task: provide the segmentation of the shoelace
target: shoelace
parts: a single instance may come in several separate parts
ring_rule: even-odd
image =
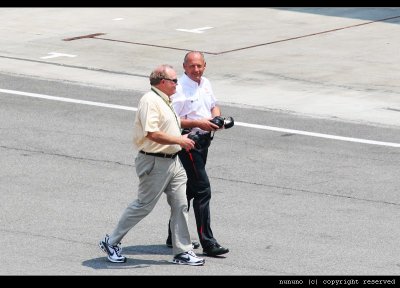
[[[116,244],[118,245],[113,246],[114,249],[117,255],[117,256],[121,257],[121,254],[120,254],[122,250],[121,246],[120,248],[121,243]]]
[[[120,253],[121,253],[122,249],[121,246],[120,248],[121,242],[120,242],[116,245],[112,245],[108,243],[108,238],[107,241],[106,241],[109,246],[111,246],[116,253],[118,257],[122,257]]]
[[[192,251],[187,251],[187,254],[192,255],[190,256],[198,258],[196,254]]]

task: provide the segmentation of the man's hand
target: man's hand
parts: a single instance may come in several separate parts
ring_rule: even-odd
[[[177,144],[188,151],[193,148],[194,148],[195,144],[195,142],[187,137],[188,135],[177,136],[173,136],[160,131],[157,131],[153,132],[148,132],[147,136],[146,137],[155,142],[161,144],[166,145]]]
[[[198,121],[198,125],[196,126],[205,131],[215,131],[219,129],[219,126],[209,121],[213,118],[205,118],[203,119],[195,120]]]
[[[188,151],[194,148],[195,144],[196,143],[192,140],[188,138],[188,134],[186,134],[181,136],[181,143],[179,143],[180,146],[187,151]]]

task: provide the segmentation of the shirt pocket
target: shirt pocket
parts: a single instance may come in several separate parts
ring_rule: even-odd
[[[201,102],[198,96],[194,96],[186,99],[185,104],[185,106],[189,109],[187,110],[194,111],[198,111],[201,107]]]

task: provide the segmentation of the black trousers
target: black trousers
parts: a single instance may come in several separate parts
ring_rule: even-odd
[[[198,234],[200,242],[203,248],[209,247],[217,242],[213,235],[211,227],[210,203],[211,195],[211,189],[209,179],[205,169],[208,152],[208,148],[203,148],[201,149],[193,149],[188,152],[185,150],[181,150],[178,155],[186,171],[188,179],[186,191],[188,203],[188,207],[190,208],[190,203],[193,198],[193,206]],[[170,234],[170,228],[169,230],[169,236]]]

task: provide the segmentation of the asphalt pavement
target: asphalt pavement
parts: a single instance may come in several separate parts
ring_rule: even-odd
[[[50,8],[0,8],[0,124],[0,148],[2,163],[0,170],[1,223],[3,237],[0,275],[265,275],[399,275],[400,267],[398,242],[400,231],[398,225],[400,176],[398,170],[400,134],[400,91],[399,78],[400,8],[263,8]],[[97,246],[97,241],[113,228],[122,211],[133,198],[137,181],[134,170],[131,136],[133,108],[142,94],[149,89],[148,75],[159,64],[171,64],[181,74],[183,57],[188,50],[204,51],[207,63],[205,76],[209,78],[225,115],[234,117],[241,124],[216,135],[207,164],[213,187],[212,224],[219,241],[232,250],[223,258],[206,257],[206,266],[190,267],[170,264],[171,252],[165,245],[168,209],[165,199],[161,199],[154,211],[124,238],[123,249],[129,260],[123,265],[108,262]],[[383,141],[383,145],[363,144],[359,139]],[[191,214],[191,233],[196,236],[193,213]],[[48,96],[64,97],[62,101],[50,101]],[[348,136],[344,142],[329,135]],[[25,97],[22,92],[37,93],[36,97]],[[311,135],[299,131],[319,132],[324,135]],[[273,127],[298,129],[273,131]]]

